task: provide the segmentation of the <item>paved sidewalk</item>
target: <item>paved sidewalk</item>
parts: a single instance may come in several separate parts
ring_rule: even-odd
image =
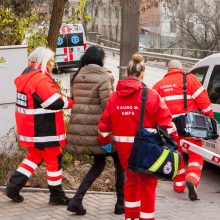
[[[84,216],[77,216],[67,211],[65,206],[51,206],[47,204],[48,202],[49,195],[48,191],[43,192],[39,191],[30,191],[30,189],[21,193],[25,198],[24,202],[17,204],[12,202],[0,191],[0,219],[7,220],[81,220],[120,220],[124,219],[123,215],[118,216],[113,214],[114,206],[116,199],[115,193],[108,193],[90,192],[85,195],[84,205],[87,209],[87,214]],[[208,220],[206,219],[214,220],[219,220],[220,200],[220,196],[213,187],[206,184],[201,183],[200,190],[201,192],[199,197],[201,200],[193,202],[188,199],[187,192],[178,194],[173,191],[171,183],[169,182],[159,181],[156,200],[156,220]],[[73,191],[67,191],[67,195],[72,197],[74,193]]]

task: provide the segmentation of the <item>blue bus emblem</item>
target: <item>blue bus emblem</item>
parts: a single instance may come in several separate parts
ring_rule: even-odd
[[[59,45],[59,46],[63,44],[63,40],[60,36],[59,38],[58,36],[57,45]]]
[[[76,35],[75,35],[71,38],[71,42],[74,44],[80,43],[79,42],[79,37]]]

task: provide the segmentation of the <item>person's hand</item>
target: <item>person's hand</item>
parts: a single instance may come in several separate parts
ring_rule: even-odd
[[[108,153],[111,153],[112,151],[112,146],[109,142],[109,144],[107,144],[101,147]]]

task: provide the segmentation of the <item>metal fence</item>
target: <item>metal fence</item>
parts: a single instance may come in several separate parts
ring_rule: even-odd
[[[205,57],[213,54],[220,53],[220,51],[201,50],[197,49],[179,48],[178,48],[149,48],[148,51],[151,52],[163,53],[167,54],[176,55],[187,57],[198,58],[196,59],[201,59]]]
[[[150,59],[152,60],[163,61],[167,62],[171,60],[176,59],[183,63],[183,64],[192,65],[199,61],[201,59],[187,57],[175,55],[170,54],[166,54],[153,52],[140,52],[145,58],[146,60]],[[113,56],[121,54],[120,53],[120,49],[109,47],[103,45],[99,45],[101,47],[108,53],[111,53]],[[87,42],[89,46],[90,45],[97,45],[99,44],[95,44],[97,43]]]

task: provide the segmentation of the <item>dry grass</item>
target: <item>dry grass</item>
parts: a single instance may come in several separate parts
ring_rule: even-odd
[[[77,189],[81,181],[90,168],[91,164],[93,163],[93,159],[90,157],[85,155],[77,156],[72,156],[65,151],[63,159],[63,185],[64,189]],[[6,185],[9,178],[16,169],[19,164],[23,159],[26,153],[25,149],[19,148],[18,152],[14,155],[10,155],[10,156],[5,153],[0,154],[0,185]],[[100,191],[104,191],[108,192],[111,191],[115,191],[115,186],[114,188],[115,183],[114,166],[110,156],[106,161],[106,168],[100,176],[94,183],[89,190]],[[32,187],[47,188],[46,172],[46,168],[44,162],[35,172],[35,173],[29,180],[26,186]]]
[[[24,156],[26,153],[25,149],[20,148],[15,155],[10,155],[6,153],[8,152],[2,152],[0,155],[0,185],[5,185],[7,181],[11,175],[17,167],[19,163],[23,160]]]

